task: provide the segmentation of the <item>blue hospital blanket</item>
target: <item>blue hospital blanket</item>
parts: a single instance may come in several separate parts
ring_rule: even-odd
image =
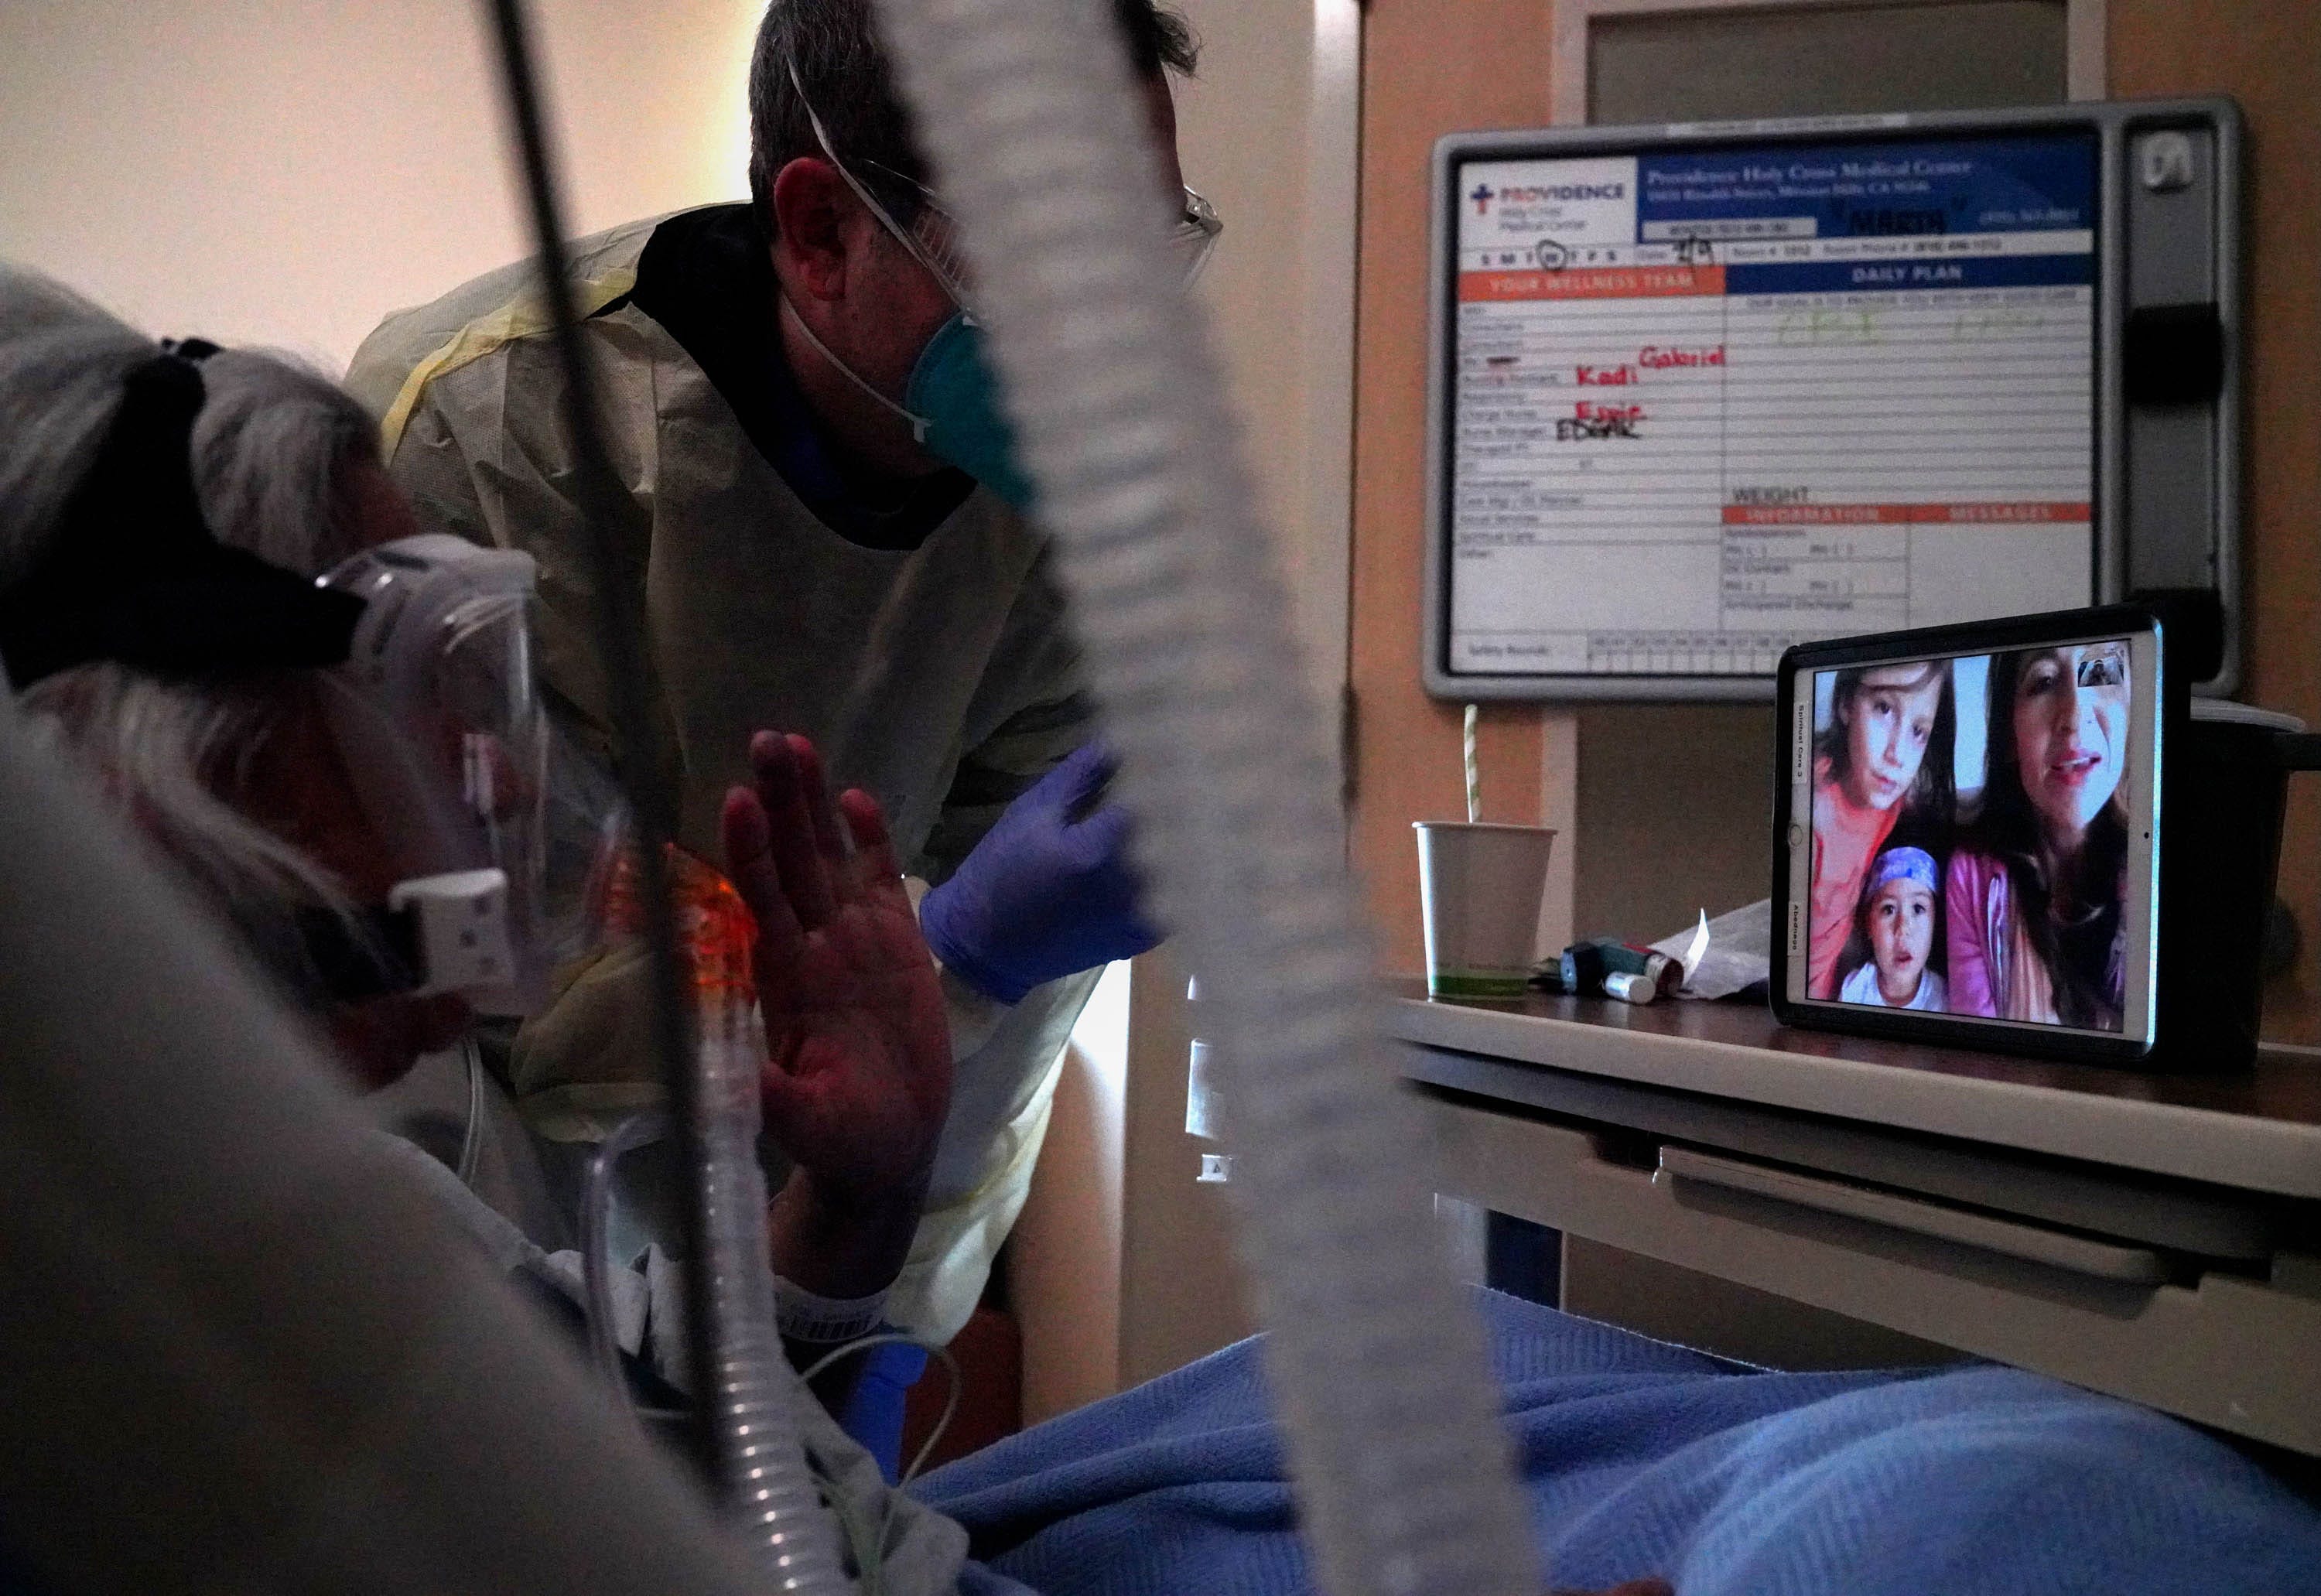
[[[1554,1582],[1592,1591],[1652,1573],[1670,1578],[1680,1596],[2113,1596],[2321,1592],[2321,1515],[2229,1447],[2179,1422],[2046,1379],[1979,1363],[1934,1372],[1802,1374],[1756,1372],[1488,1292],[1483,1304],[1538,1531]],[[1283,1596],[1310,1588],[1253,1342],[1245,1342],[1129,1392],[1033,1429],[928,1476],[914,1492],[968,1527],[972,1543],[967,1596],[1036,1591],[1042,1596]]]

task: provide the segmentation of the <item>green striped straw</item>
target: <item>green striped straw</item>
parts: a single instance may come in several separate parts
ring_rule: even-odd
[[[1470,702],[1465,707],[1463,722],[1463,760],[1468,820],[1470,824],[1479,822],[1481,811],[1478,738],[1479,706]]]

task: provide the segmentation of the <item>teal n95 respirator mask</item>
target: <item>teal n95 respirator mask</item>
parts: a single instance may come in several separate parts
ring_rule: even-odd
[[[1034,492],[1019,463],[1015,430],[1000,408],[997,382],[988,362],[983,330],[962,310],[942,324],[918,357],[906,388],[902,409],[916,423],[915,434],[929,451],[974,478],[1018,509],[1027,509]]]
[[[548,727],[532,687],[527,613],[535,577],[532,557],[438,534],[399,539],[354,556],[318,580],[318,586],[363,601],[346,662],[316,673],[327,722],[367,820],[393,859],[396,881],[372,931],[392,969],[380,976],[377,990],[462,996],[480,1012],[523,1015],[539,1007],[546,985],[543,925]]]
[[[975,317],[967,266],[959,248],[960,230],[938,196],[922,183],[874,161],[851,162],[840,157],[792,62],[791,81],[824,156],[887,233],[932,274],[959,308],[935,333],[918,356],[899,402],[863,378],[816,336],[785,297],[781,307],[813,348],[853,385],[911,426],[914,439],[935,457],[969,475],[1020,510],[1029,508],[1033,490],[1016,452],[1015,432],[1003,411],[981,327]],[[1189,187],[1182,187],[1179,210],[1165,236],[1187,288],[1197,278],[1224,228],[1211,202]],[[855,169],[856,165],[894,196],[890,204]]]
[[[1029,508],[1033,488],[1018,463],[1014,430],[1000,407],[996,380],[985,355],[982,330],[964,311],[957,312],[939,327],[917,358],[900,401],[883,393],[826,346],[785,297],[780,307],[799,333],[824,360],[864,394],[910,425],[913,440],[942,461],[963,471],[1020,510]]]

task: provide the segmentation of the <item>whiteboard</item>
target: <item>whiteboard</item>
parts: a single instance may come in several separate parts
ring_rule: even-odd
[[[1509,152],[1510,134],[1448,141],[1438,155],[1434,581],[1428,685],[1449,695],[1560,684],[1573,696],[1760,696],[1783,649],[1807,641],[2082,606],[2099,596],[2104,233],[2099,130],[2071,122],[1961,128],[1961,119],[1893,117],[1781,131],[1687,141],[1684,129],[1657,130],[1621,150],[1616,130],[1587,150]]]

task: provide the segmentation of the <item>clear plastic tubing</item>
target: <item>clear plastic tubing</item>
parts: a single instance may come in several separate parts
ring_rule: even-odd
[[[614,1177],[619,1161],[629,1153],[657,1141],[667,1133],[666,1116],[657,1110],[640,1113],[621,1123],[592,1154],[587,1167],[582,1206],[582,1254],[591,1355],[606,1382],[623,1402],[627,1400],[626,1380],[621,1356],[612,1282],[614,1269],[610,1236]]]
[[[1289,608],[1205,332],[1161,242],[1166,215],[1138,93],[1106,5],[1086,0],[878,0],[888,48],[976,274],[975,299],[1085,644],[1090,679],[1123,763],[1115,795],[1133,811],[1152,907],[1197,972],[1239,1149],[1240,1245],[1269,1334],[1266,1355],[1322,1589],[1338,1596],[1534,1596],[1545,1584],[1486,1367],[1479,1320],[1453,1286],[1412,1159],[1415,1110],[1398,1096],[1346,874],[1319,712],[1282,619]]]
[[[788,1369],[778,1327],[769,1262],[766,1184],[757,1157],[759,1073],[764,1055],[762,1030],[749,1023],[714,1026],[705,1014],[699,1040],[704,1074],[702,1145],[705,1161],[706,1233],[714,1291],[712,1404],[727,1494],[727,1514],[777,1591],[826,1596],[853,1590],[839,1559],[836,1527],[807,1470],[798,1402],[813,1400]]]
[[[698,1134],[703,1163],[691,1175],[701,1183],[706,1257],[691,1265],[709,1272],[709,1389],[696,1397],[710,1408],[726,1516],[769,1582],[766,1589],[793,1596],[850,1596],[854,1588],[839,1558],[837,1526],[814,1482],[803,1447],[804,1423],[797,1404],[815,1400],[789,1369],[778,1330],[770,1259],[766,1184],[756,1150],[760,1128],[760,1075],[768,1050],[751,968],[754,925],[733,886],[691,857],[671,849],[669,859],[678,935],[688,951],[696,1005]],[[624,864],[608,889],[607,920],[613,930],[633,930],[637,914],[633,868]],[[625,1147],[609,1145],[599,1157],[606,1171]],[[604,1237],[591,1234],[588,1258],[600,1254]],[[633,1120],[614,1139],[624,1142],[640,1123]]]
[[[778,1329],[770,1261],[766,1182],[756,1153],[760,1126],[760,1077],[768,1051],[750,961],[754,929],[738,896],[725,882],[678,869],[679,928],[690,944],[696,1005],[699,1130],[714,1363],[709,1392],[730,1517],[777,1591],[824,1596],[853,1591],[839,1557],[837,1528],[808,1471],[796,1403],[814,1400],[788,1368]]]

